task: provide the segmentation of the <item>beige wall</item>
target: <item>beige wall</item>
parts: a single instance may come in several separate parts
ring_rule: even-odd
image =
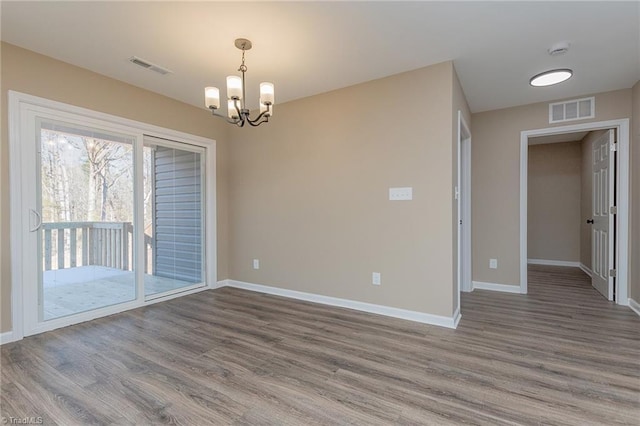
[[[631,189],[632,193],[631,202],[631,234],[630,243],[631,247],[630,258],[631,267],[630,276],[630,297],[640,304],[640,81],[633,86],[632,93],[632,115],[631,148],[632,166],[630,167],[631,173]]]
[[[7,91],[12,90],[82,107],[217,140],[217,159],[218,279],[228,278],[227,185],[228,127],[225,123],[211,117],[207,111],[171,99],[77,67],[2,42],[1,49],[1,82],[2,128],[0,150],[0,212],[2,219],[0,230],[0,245],[2,256],[0,279],[0,296],[1,320],[0,331],[4,332],[11,329],[11,283],[9,233],[9,148],[7,126]]]
[[[519,285],[519,200],[520,132],[526,130],[554,127],[548,123],[548,104],[547,102],[473,114],[472,185],[472,227],[473,279],[477,281],[511,285]],[[627,118],[631,117],[631,89],[596,94],[596,117],[591,120],[580,120],[582,122]],[[489,269],[489,258],[498,258],[498,269]],[[633,162],[631,169],[640,167],[639,163]]]
[[[237,280],[446,316],[453,314],[452,281],[452,141],[452,92],[454,71],[450,62],[417,70],[276,106],[276,115],[270,124],[257,129],[239,129],[232,134],[233,142],[230,148],[230,276]],[[388,188],[413,186],[413,201],[392,202],[388,201]],[[372,271],[382,273],[382,286],[374,286],[371,282]],[[260,270],[251,269],[253,258],[260,259]],[[399,97],[398,92],[412,95]]]
[[[13,90],[218,140],[218,279],[230,278],[440,315],[451,316],[454,308],[455,236],[453,186],[456,176],[457,112],[460,108],[470,123],[470,113],[451,62],[280,105],[269,127],[237,130],[211,118],[208,112],[18,47],[2,43],[2,141],[0,156],[2,269],[1,274],[2,332],[10,330],[10,307],[9,226],[7,104],[7,90]],[[388,187],[413,186],[415,199],[410,202],[388,202]],[[382,286],[371,285],[371,272],[382,272]],[[408,101],[397,98],[397,90],[419,94]],[[250,268],[253,257],[261,259],[261,270]],[[443,184],[442,176],[452,176],[448,184]]]
[[[561,261],[578,262],[580,258],[581,174],[581,141],[533,145],[528,148],[528,258]]]

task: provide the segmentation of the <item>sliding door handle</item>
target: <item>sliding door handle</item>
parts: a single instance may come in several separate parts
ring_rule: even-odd
[[[38,231],[42,224],[42,221],[40,213],[35,210],[31,209],[30,208],[30,212],[34,214],[36,216],[37,220],[37,225],[34,226],[29,229],[29,232],[33,232]]]
[[[594,224],[594,220],[593,219],[589,219],[585,222],[587,222],[587,224]]]

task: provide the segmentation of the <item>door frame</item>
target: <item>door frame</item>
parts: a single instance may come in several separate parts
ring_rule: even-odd
[[[61,321],[53,320],[46,324],[41,323],[37,330],[25,330],[24,312],[25,290],[23,283],[23,267],[24,255],[23,232],[29,224],[29,215],[23,213],[22,185],[34,185],[35,182],[23,182],[21,171],[25,159],[22,155],[22,143],[26,136],[22,133],[26,127],[29,111],[41,109],[53,110],[64,115],[72,114],[84,118],[89,123],[98,121],[112,125],[116,128],[127,128],[136,132],[140,144],[144,135],[154,136],[163,139],[174,140],[206,147],[205,167],[207,171],[205,185],[207,215],[205,224],[206,266],[205,286],[199,288],[145,301],[141,280],[138,279],[138,295],[142,294],[143,297],[124,304],[91,311],[79,315],[74,323],[86,321],[126,310],[148,305],[217,287],[216,194],[216,140],[206,138],[79,107],[14,91],[8,91],[9,119],[10,193],[11,294],[11,310],[12,326],[10,332],[2,333],[2,344],[22,339],[26,335],[47,331],[72,324]],[[142,190],[142,158],[136,158],[138,183],[134,189],[134,194],[140,194]],[[135,222],[141,223],[142,212],[138,211]],[[140,257],[143,249],[139,243],[136,253]],[[143,232],[142,228],[138,226],[138,233]]]
[[[618,136],[617,175],[615,176],[617,185],[616,197],[617,201],[616,230],[616,243],[614,248],[616,253],[616,263],[613,267],[617,270],[616,283],[616,303],[622,305],[628,305],[628,274],[629,260],[628,255],[629,233],[629,147],[630,141],[629,118],[553,127],[522,131],[520,141],[520,293],[527,294],[527,225],[528,171],[528,144],[529,137],[538,136],[545,136],[586,131],[593,131],[607,129],[616,129]]]
[[[471,235],[471,151],[471,140],[472,136],[468,125],[460,109],[458,112],[458,131],[457,176],[456,196],[457,200],[457,221],[458,225],[457,240],[458,253],[457,278],[458,285],[457,294],[457,308],[460,309],[460,292],[472,292],[472,279],[471,268],[472,264]]]

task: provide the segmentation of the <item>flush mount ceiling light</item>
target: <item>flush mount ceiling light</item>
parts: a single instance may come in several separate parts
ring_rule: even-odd
[[[250,119],[250,111],[246,108],[245,97],[245,73],[247,70],[245,63],[245,51],[252,49],[252,44],[250,40],[242,38],[235,39],[235,46],[242,51],[242,62],[238,70],[242,73],[242,77],[236,76],[227,76],[227,117],[217,114],[216,110],[220,108],[220,98],[219,89],[215,87],[205,87],[205,104],[207,108],[211,110],[212,114],[217,117],[226,118],[227,122],[242,127],[247,123],[252,126],[257,126],[268,121],[273,114],[274,94],[274,87],[273,83],[267,82],[260,83],[260,113],[254,120]]]
[[[536,87],[541,87],[554,85],[565,81],[572,77],[573,73],[572,69],[555,69],[538,74],[534,76],[530,79],[530,85]]]

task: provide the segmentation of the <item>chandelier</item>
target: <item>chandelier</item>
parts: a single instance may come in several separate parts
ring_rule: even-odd
[[[238,70],[242,73],[242,77],[233,75],[227,77],[227,117],[216,113],[220,106],[220,96],[219,89],[215,87],[205,87],[205,106],[210,109],[213,115],[225,119],[230,123],[242,127],[247,123],[252,126],[258,126],[263,123],[266,123],[273,114],[274,94],[274,87],[273,83],[267,82],[260,83],[260,114],[254,119],[250,119],[250,112],[245,103],[245,74],[247,70],[245,63],[245,51],[250,50],[252,46],[251,40],[241,38],[235,39],[235,46],[242,51],[242,62]]]

